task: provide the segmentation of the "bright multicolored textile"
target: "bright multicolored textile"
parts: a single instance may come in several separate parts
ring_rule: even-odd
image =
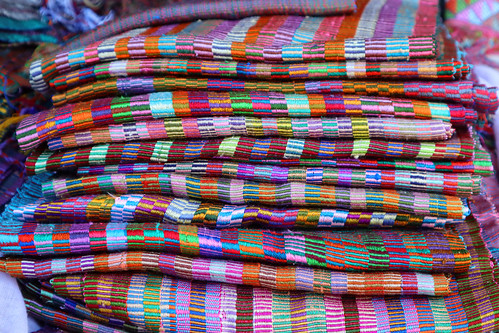
[[[186,141],[182,140],[141,142],[117,143],[104,144],[57,152],[47,151],[30,155],[26,162],[26,167],[29,173],[34,174],[48,171],[61,170],[90,165],[100,165],[142,162],[162,163],[198,159],[207,159],[217,157],[248,159],[286,159],[317,158],[322,159],[341,158],[358,156],[376,158],[414,158],[440,160],[468,160],[473,157],[474,145],[473,139],[467,130],[459,131],[450,139],[446,141],[428,142],[412,142],[381,140],[327,140],[272,138],[230,137],[221,139],[193,140]]]
[[[179,198],[140,194],[134,195],[103,195],[83,196],[48,202],[41,200],[17,200],[7,207],[8,215],[4,215],[3,225],[26,223],[136,223],[150,222],[180,224],[189,224],[220,229],[256,226],[278,229],[303,228],[309,229],[322,228],[358,228],[369,227],[373,228],[398,227],[417,228],[421,227],[442,229],[446,224],[462,222],[462,221],[429,216],[420,216],[412,214],[358,211],[324,208],[284,208],[266,207],[259,205],[226,205]]]
[[[220,62],[207,60],[161,59],[142,59],[140,60],[126,60],[107,63],[73,72],[62,78],[61,81],[72,80],[79,85],[85,82],[91,83],[97,79],[97,75],[103,79],[110,78],[114,76],[128,76],[128,74],[146,76],[145,78],[139,77],[133,82],[139,83],[145,87],[135,87],[135,91],[142,93],[150,92],[152,80],[148,76],[152,75],[165,76],[194,76],[242,78],[248,80],[299,80],[312,79],[319,80],[362,79],[377,79],[389,80],[395,77],[407,80],[448,80],[465,79],[469,73],[470,69],[469,65],[463,61],[450,59],[406,62],[325,62],[289,64],[276,64],[237,62]],[[59,106],[63,104],[63,100],[66,94],[62,92],[53,96],[54,105]],[[130,78],[118,82],[125,84],[130,83]],[[118,90],[122,89],[118,85]]]
[[[57,310],[47,306],[46,304],[41,304],[37,301],[26,298],[24,300],[28,314],[42,321],[61,328],[71,331],[90,333],[124,333],[127,331],[114,328],[112,328],[88,319],[83,319],[67,314],[61,310]]]
[[[130,30],[136,27],[123,22],[119,23],[120,29],[114,33],[123,33],[107,40],[109,33],[85,48],[71,49],[56,56],[33,62],[30,69],[32,86],[39,91],[47,91],[49,80],[58,74],[98,62],[122,58],[124,54],[136,53],[138,57],[167,56],[182,53],[188,54],[187,49],[195,44],[199,50],[192,51],[196,57],[210,54],[210,48],[215,51],[215,58],[230,59],[232,54],[235,59],[256,60],[261,53],[263,61],[266,58],[260,48],[270,47],[268,53],[277,54],[281,53],[284,61],[289,50],[290,57],[296,57],[301,48],[304,55],[294,59],[298,61],[306,59],[311,49],[323,55],[320,59],[330,56],[339,56],[345,58],[345,51],[326,51],[330,46],[323,41],[347,40],[330,48],[347,49],[347,57],[369,59],[372,53],[390,59],[392,44],[395,48],[394,54],[404,54],[404,58],[410,55],[411,48],[408,36],[431,36],[436,33],[437,1],[422,2],[413,0],[403,2],[391,0],[383,2],[360,0],[358,4],[358,11],[352,15],[318,17],[329,4],[322,4],[314,17],[308,18],[300,17],[266,16],[259,18],[254,16],[241,20],[228,20],[197,21],[177,25],[173,24],[184,8],[177,9],[167,8],[169,25],[160,28]],[[214,16],[234,18],[233,9],[224,8],[225,12],[219,12]],[[397,19],[396,9],[412,15],[405,15],[404,20]],[[291,11],[282,9],[288,7],[287,3],[272,14],[276,15]],[[434,49],[429,38],[427,43],[423,43],[422,49]],[[237,7],[251,6],[250,3],[238,3]],[[381,22],[377,22],[379,15],[387,16]],[[196,17],[189,15],[186,19],[190,18],[195,20],[206,17]],[[127,25],[131,29],[125,33],[123,24]],[[151,16],[140,18],[145,21],[151,21]],[[391,37],[404,39],[393,41],[386,39]],[[268,59],[279,60],[279,56],[272,56]],[[416,47],[411,51],[421,53]],[[221,56],[216,57],[218,48]],[[154,13],[161,16],[167,13]],[[136,42],[133,37],[139,35]],[[302,45],[310,42],[313,45]],[[365,42],[371,38],[375,40]]]
[[[358,187],[396,189],[421,191],[466,197],[479,193],[481,176],[464,173],[446,173],[417,171],[370,169],[335,168],[321,167],[285,167],[232,162],[233,161],[207,160],[196,160],[192,161],[160,164],[148,163],[126,164],[82,167],[78,169],[77,174],[81,176],[108,174],[139,173],[170,173],[174,172],[184,174],[214,177],[222,177],[274,183],[299,182],[350,187]]]
[[[476,111],[464,107],[460,105],[376,97],[312,94],[288,94],[269,92],[215,92],[193,91],[177,91],[156,93],[132,97],[124,97],[108,98],[70,105],[41,112],[23,120],[17,130],[17,134],[20,145],[23,149],[33,148],[42,142],[53,137],[106,125],[119,124],[135,121],[140,121],[179,117],[234,116],[263,117],[293,117],[298,118],[321,117],[352,117],[365,116],[393,118],[439,119],[456,125],[474,121],[477,116]]]
[[[192,280],[218,282],[288,291],[308,291],[320,294],[353,295],[419,295],[442,296],[450,294],[449,279],[445,274],[430,274],[410,272],[365,272],[359,273],[343,272],[296,266],[275,266],[251,262],[226,261],[214,259],[192,258],[177,255],[149,252],[121,252],[108,254],[91,255],[68,258],[39,260],[25,259],[0,259],[0,270],[19,278],[29,278],[45,279],[60,275],[96,272],[115,272],[128,271],[155,272],[179,278],[185,278]]]
[[[456,273],[468,271],[470,263],[470,257],[460,237],[454,233],[427,229],[420,231],[370,229],[331,232],[325,231],[310,232],[302,231],[276,231],[256,229],[232,229],[212,230],[189,225],[178,225],[150,223],[109,224],[89,223],[65,224],[37,224],[25,223],[21,226],[0,226],[0,250],[6,255],[43,256],[84,254],[133,250],[151,251],[189,256],[264,262],[268,264],[284,264],[326,268],[343,271],[353,271],[394,270],[428,272]]]
[[[222,178],[191,176],[174,173],[147,173],[145,174],[118,174],[91,176],[74,179],[59,178],[48,181],[42,184],[43,196],[48,199],[72,197],[90,194],[158,194],[209,201],[216,201],[231,204],[260,204],[274,206],[321,206],[358,210],[378,211],[407,213],[425,216],[434,216],[453,219],[460,219],[469,215],[469,210],[466,204],[458,197],[422,192],[361,188],[338,187],[294,182],[279,184]]]
[[[88,307],[130,322],[138,326],[157,332],[160,328],[183,332],[195,330],[210,332],[238,332],[259,331],[286,332],[292,329],[303,329],[309,332],[390,332],[393,327],[421,329],[431,331],[465,332],[467,327],[466,317],[460,305],[461,301],[457,294],[446,298],[424,297],[351,297],[298,292],[273,291],[269,289],[243,287],[226,284],[193,282],[152,274],[139,273],[135,274],[89,274],[82,276],[55,278],[50,282],[58,293],[83,300]],[[127,297],[110,302],[116,294],[126,294]],[[109,302],[114,305],[105,307]],[[457,288],[453,280],[453,289]]]
[[[305,319],[308,329],[316,328],[321,332],[337,330],[351,332],[360,330],[371,332],[390,332],[396,329],[420,331],[479,332],[492,331],[498,328],[499,310],[499,293],[492,274],[495,266],[490,263],[476,221],[470,221],[454,226],[466,243],[473,261],[470,272],[457,275],[450,282],[452,294],[444,297],[355,297],[322,295],[313,293],[273,291],[265,288],[251,288],[226,284],[191,282],[153,274],[92,274],[55,278],[50,282],[57,292],[84,300],[88,307],[119,318],[130,320],[133,324],[153,330],[162,327],[186,331],[195,328],[221,330],[244,331],[268,328],[279,331],[295,326],[300,328]],[[231,320],[224,320],[221,310],[232,313]],[[117,300],[113,295],[126,293],[127,298]],[[110,299],[116,299],[113,307],[104,306]],[[187,309],[183,317],[177,315],[181,309]],[[162,309],[169,309],[178,316],[168,314]],[[286,318],[283,323],[279,318]],[[146,296],[149,302],[144,302]],[[314,309],[311,314],[308,309]]]
[[[32,281],[28,282],[18,279],[17,281],[28,296],[30,302],[36,302],[41,305],[43,304],[45,309],[52,307],[57,307],[58,310],[62,310],[62,312],[57,314],[57,317],[61,318],[65,317],[64,313],[67,315],[74,316],[80,319],[92,321],[93,323],[121,329],[127,332],[139,332],[141,329],[116,318],[111,318],[103,315],[98,312],[90,310],[77,301],[63,297],[54,293],[53,291],[46,283],[42,286],[38,283]],[[39,312],[38,314],[42,316],[41,318],[43,321],[50,312]],[[82,333],[92,329],[92,325],[89,325],[90,327],[84,325]],[[98,332],[105,332],[100,325]]]
[[[47,143],[50,150],[57,150],[97,144],[114,142],[141,141],[159,139],[181,139],[238,136],[265,137],[271,137],[275,136],[301,138],[334,138],[341,139],[346,138],[365,139],[372,138],[420,141],[434,141],[450,139],[455,131],[450,124],[441,120],[395,119],[349,117],[341,118],[293,118],[221,117],[201,117],[199,118],[172,118],[157,120],[133,122],[94,128],[49,139]]]
[[[241,92],[245,91],[250,92],[256,91],[307,94],[350,94],[409,98],[433,101],[447,101],[473,107],[480,111],[494,111],[499,106],[495,90],[478,85],[470,81],[461,80],[456,82],[422,81],[415,82],[344,80],[304,80],[284,82],[254,80],[250,81],[226,78],[153,77],[127,77],[125,78],[112,78],[72,88],[53,97],[58,103],[65,104],[118,95],[127,96],[165,91],[190,90]]]

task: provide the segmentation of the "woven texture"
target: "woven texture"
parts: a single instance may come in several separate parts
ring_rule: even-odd
[[[424,141],[446,140],[450,138],[455,131],[450,124],[439,120],[393,119],[363,118],[269,118],[243,117],[201,117],[199,118],[180,118],[135,122],[94,128],[53,138],[48,140],[48,146],[50,150],[58,150],[102,143],[152,140],[157,139],[204,138],[236,136],[267,137],[273,136],[303,138],[349,138],[362,139],[373,138],[401,140]]]
[[[273,117],[298,117],[302,118],[323,116],[334,117],[380,116],[390,118],[440,119],[457,125],[475,120],[477,116],[475,111],[459,105],[387,98],[313,94],[291,94],[260,92],[226,92],[178,91],[172,92],[154,93],[140,96],[109,98],[65,106],[36,114],[22,121],[17,131],[18,140],[23,149],[32,148],[52,137],[105,125],[177,117],[232,116]]]
[[[364,210],[407,213],[425,216],[427,215],[455,219],[461,219],[469,214],[469,210],[460,198],[451,196],[421,192],[409,192],[405,191],[339,187],[301,183],[296,182],[280,184],[273,184],[223,178],[215,178],[183,175],[175,173],[169,174],[150,173],[145,174],[118,174],[84,177],[76,179],[55,179],[42,184],[43,196],[48,199],[78,196],[88,194],[103,194],[108,193],[122,194],[135,193],[172,195],[179,197],[222,202],[230,204],[247,204],[251,203],[275,206],[323,206],[356,210]]]
[[[294,80],[281,82],[253,80],[249,81],[226,78],[213,78],[159,77],[131,77],[103,79],[96,82],[74,87],[52,97],[56,102],[63,104],[89,100],[117,95],[126,96],[165,91],[188,90],[198,90],[240,92],[244,91],[251,92],[256,91],[269,92],[321,94],[350,94],[412,98],[433,101],[448,101],[469,106],[473,104],[477,111],[495,111],[498,106],[498,100],[494,89],[474,84],[470,81],[462,80],[456,82],[446,81],[412,81],[400,82],[394,81],[330,80]]]
[[[463,272],[469,269],[470,257],[460,237],[453,233],[437,231],[368,230],[325,232],[285,231],[276,231],[253,229],[232,229],[216,230],[200,228],[195,226],[146,223],[142,224],[56,224],[41,225],[26,223],[19,227],[0,227],[0,245],[5,255],[21,255],[44,256],[82,254],[107,251],[148,250],[182,255],[264,262],[268,264],[284,264],[326,268],[344,271],[403,270],[426,272]]]
[[[436,1],[421,2],[417,1],[400,2],[391,0],[384,3],[373,1],[360,0],[357,13],[347,16],[331,16],[324,18],[304,18],[311,22],[303,26],[297,22],[301,18],[294,17],[290,20],[279,21],[282,17],[273,20],[267,16],[260,19],[249,18],[234,25],[235,21],[205,21],[175,26],[171,26],[176,17],[182,16],[183,7],[172,9],[163,9],[153,15],[169,15],[168,25],[165,32],[158,33],[158,37],[163,33],[169,34],[164,38],[171,40],[158,43],[158,38],[153,42],[156,56],[162,55],[159,49],[175,50],[177,42],[170,39],[179,39],[179,47],[191,35],[198,37],[207,36],[200,44],[204,45],[202,53],[206,53],[209,43],[219,46],[223,49],[235,49],[227,53],[236,53],[238,58],[246,53],[240,51],[241,47],[253,49],[252,44],[260,46],[289,44],[293,46],[316,40],[341,40],[354,37],[363,40],[357,41],[368,54],[372,52],[363,39],[368,38],[385,38],[373,42],[373,49],[384,57],[388,56],[387,48],[379,45],[391,44],[385,40],[389,37],[425,36],[435,35],[436,30],[436,18],[438,11]],[[58,73],[70,70],[100,61],[99,48],[108,50],[100,53],[106,60],[116,58],[111,55],[116,50],[122,49],[121,43],[128,52],[128,40],[138,48],[137,53],[142,55],[150,42],[142,35],[138,44],[129,38],[120,41],[118,37],[128,37],[138,34],[152,35],[140,28],[137,32],[129,31],[106,42],[105,38],[110,34],[101,35],[100,42],[102,46],[97,43],[90,45],[85,49],[71,50],[71,54],[64,53],[38,61],[33,62],[30,70],[32,86],[36,89],[44,92],[48,87],[47,82]],[[234,19],[233,8],[209,8],[206,10],[214,12],[214,17],[227,16]],[[412,15],[406,16],[404,20],[397,20],[397,15],[392,12],[396,8]],[[395,43],[396,47],[404,53],[404,48],[408,49],[409,40]],[[119,23],[119,32],[124,32],[123,25],[127,25],[131,29],[136,28],[138,24],[126,24],[126,20]],[[291,10],[282,10],[292,4],[287,4],[276,10],[266,10],[278,14],[283,14]],[[238,3],[236,12],[253,4],[251,3]],[[316,14],[320,14],[326,7],[330,7],[330,3],[321,5]],[[190,13],[185,19],[207,18],[201,15],[196,17]],[[378,16],[386,14],[386,19],[377,24]],[[357,53],[356,42],[352,42],[353,46],[352,54]],[[156,34],[161,28],[152,28],[152,34]],[[263,5],[263,0],[252,13],[258,12],[259,5]],[[193,45],[188,39],[184,45]],[[250,51],[248,56],[253,57],[253,53],[259,52]],[[181,53],[188,53],[183,46]],[[151,21],[151,17],[147,16],[146,21]],[[302,26],[308,27],[300,32]],[[325,50],[318,53],[328,54]],[[224,5],[224,1],[216,2]],[[274,39],[268,36],[274,34]],[[290,54],[296,54],[293,49]],[[86,57],[86,53],[93,56]],[[270,53],[279,53],[274,50]],[[167,45],[166,49],[161,44]],[[304,6],[310,8],[310,4]],[[289,39],[295,35],[295,39]],[[326,48],[323,43],[322,49]],[[171,53],[167,51],[164,55]],[[317,49],[321,49],[320,44]]]
[[[185,199],[141,194],[116,196],[115,195],[83,196],[50,202],[39,201],[31,202],[21,201],[9,206],[9,220],[6,216],[2,224],[7,225],[27,222],[34,223],[83,223],[87,222],[102,223],[154,222],[180,224],[190,224],[220,229],[256,226],[282,229],[295,228],[303,228],[312,229],[316,228],[409,227],[442,228],[448,223],[456,223],[462,221],[410,214],[378,212],[356,211],[322,208],[277,208],[252,205],[224,205]]]
[[[256,181],[263,181],[272,183],[299,182],[350,187],[360,187],[411,190],[439,193],[464,197],[468,197],[473,194],[479,194],[481,176],[464,173],[446,173],[397,170],[337,168],[319,167],[286,167],[240,163],[230,161],[208,160],[197,160],[190,162],[167,163],[163,164],[146,163],[80,167],[77,172],[79,176],[125,173],[169,173],[173,172],[194,175],[216,177],[224,177]]]
[[[317,80],[364,79],[382,79],[387,80],[395,78],[409,80],[446,80],[465,79],[469,73],[471,67],[463,61],[450,59],[404,62],[323,62],[291,64],[275,64],[240,62],[220,62],[208,60],[159,59],[126,60],[107,63],[76,71],[62,78],[61,80],[76,80],[76,84],[95,81],[98,75],[100,80],[114,76],[143,75],[170,76],[174,75],[181,76],[224,77],[237,78],[249,80],[275,80],[279,81],[312,79]],[[151,89],[150,85],[151,79],[138,77],[134,82],[141,84],[143,88],[135,85],[135,92],[144,93]],[[54,105],[59,106],[63,104],[64,92],[53,96]],[[127,78],[118,82],[128,85],[131,81]],[[118,91],[122,88],[118,86]],[[77,81],[81,78],[82,82]]]
[[[26,169],[32,174],[47,171],[65,169],[83,166],[143,162],[161,163],[218,157],[248,159],[283,159],[322,158],[326,159],[359,156],[373,158],[416,158],[438,160],[468,160],[473,157],[474,143],[468,131],[462,130],[455,135],[450,140],[433,142],[411,142],[380,140],[340,140],[336,141],[328,140],[274,138],[229,137],[222,139],[195,140],[185,141],[181,140],[101,144],[95,146],[57,152],[46,151],[39,154],[33,154],[26,160]]]
[[[246,285],[286,291],[307,291],[321,294],[352,295],[419,295],[442,296],[450,294],[449,279],[443,274],[429,274],[409,272],[388,272],[360,273],[340,272],[313,268],[294,266],[274,266],[257,263],[218,260],[214,259],[192,258],[182,256],[149,252],[122,252],[116,253],[59,259],[35,260],[24,259],[0,260],[0,271],[4,271],[15,277],[45,279],[58,275],[73,274],[92,272],[111,272],[130,271],[155,272],[175,277],[193,280],[229,283],[237,285]]]

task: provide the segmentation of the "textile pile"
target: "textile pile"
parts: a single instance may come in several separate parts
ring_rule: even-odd
[[[499,329],[499,291],[495,265],[481,235],[475,200],[480,196],[482,178],[493,173],[491,159],[480,144],[473,126],[481,115],[498,108],[496,90],[469,82],[470,67],[458,45],[439,22],[438,0],[393,0],[265,0],[182,1],[109,23],[70,42],[56,53],[30,64],[30,82],[37,91],[51,95],[54,107],[23,119],[16,132],[21,149],[32,150],[25,164],[30,177],[4,211],[0,228],[0,269],[23,280],[28,312],[62,329],[87,332],[134,331],[286,332],[291,331],[329,332],[338,331],[386,332],[393,331],[483,332]]]

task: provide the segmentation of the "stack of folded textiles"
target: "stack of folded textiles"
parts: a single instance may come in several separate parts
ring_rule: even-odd
[[[52,94],[54,108],[23,119],[16,133],[22,149],[34,149],[25,164],[31,176],[6,209],[0,231],[1,270],[24,280],[29,313],[66,329],[86,331],[189,331],[230,332],[349,331],[375,332],[398,331],[479,332],[499,329],[499,290],[494,279],[495,270],[467,202],[480,191],[481,176],[493,173],[490,159],[477,140],[471,126],[480,114],[498,107],[494,91],[466,80],[470,67],[461,57],[462,53],[438,21],[438,0],[333,0],[219,0],[180,3],[110,23],[72,42],[56,55],[31,63],[31,84],[39,91]]]

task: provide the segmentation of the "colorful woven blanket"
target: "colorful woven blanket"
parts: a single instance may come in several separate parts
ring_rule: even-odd
[[[374,117],[418,119],[439,119],[459,126],[477,119],[476,111],[459,105],[377,97],[350,96],[327,94],[289,94],[266,92],[224,92],[179,91],[156,93],[132,97],[107,98],[65,106],[36,114],[22,121],[17,131],[18,140],[23,149],[32,148],[53,137],[106,125],[167,118],[182,117],[230,116],[273,117],[357,117],[361,116]]]
[[[231,178],[274,183],[299,182],[350,187],[358,187],[396,189],[421,191],[466,197],[479,193],[481,176],[464,173],[446,173],[418,171],[371,169],[334,168],[324,167],[285,167],[253,164],[216,160],[196,160],[183,162],[159,164],[149,163],[126,164],[82,167],[77,170],[78,176],[100,175],[105,174],[142,173],[180,173],[190,175]]]
[[[336,6],[324,5],[318,6],[314,12],[316,18],[276,16],[293,12],[293,6],[269,7],[266,12],[273,12],[274,16],[250,17],[240,20],[209,20],[175,25],[171,23],[192,19],[207,18],[199,8],[190,4],[180,8],[167,8],[154,12],[155,20],[145,13],[138,19],[142,22],[135,24],[132,17],[130,22],[120,22],[118,30],[108,24],[108,33],[96,33],[101,37],[97,43],[85,43],[82,48],[61,53],[53,57],[33,62],[31,66],[31,81],[34,88],[41,91],[47,91],[49,80],[58,74],[98,62],[121,58],[119,54],[124,45],[125,54],[134,54],[134,48],[138,48],[137,57],[152,55],[145,49],[150,49],[155,56],[170,56],[177,53],[177,42],[179,52],[189,54],[188,47],[195,45],[200,48],[201,54],[193,49],[195,57],[211,54],[215,50],[214,58],[230,59],[232,54],[235,59],[258,59],[259,52],[263,60],[268,59],[263,53],[278,54],[268,60],[287,60],[287,53],[295,61],[302,61],[308,58],[313,49],[311,58],[327,59],[325,57],[365,59],[372,57],[390,58],[390,54],[394,53],[398,57],[411,56],[410,52],[430,56],[435,55],[433,38],[420,39],[410,42],[409,36],[431,36],[436,34],[436,19],[438,10],[436,1],[420,2],[415,0],[402,2],[392,0],[381,3],[375,1],[359,0],[357,12],[352,15],[317,17],[328,13],[324,8],[329,7],[334,10]],[[216,5],[204,11],[212,12],[212,17],[232,19],[236,16],[245,16],[244,10],[235,15],[225,1],[221,1]],[[148,26],[150,22],[162,23],[160,17],[168,17],[169,26],[132,30],[140,26]],[[406,13],[404,21],[397,19],[397,9]],[[255,15],[261,9],[263,2],[250,12]],[[379,15],[385,15],[384,20],[377,24]],[[252,6],[251,2],[242,6],[240,2],[236,7]],[[196,11],[202,16],[194,17],[192,11]],[[300,53],[301,48],[304,55],[298,57],[296,52]],[[116,36],[107,40],[110,36],[109,32]],[[333,40],[346,42],[335,44]],[[129,40],[133,46],[128,50]],[[132,36],[137,36],[136,43]],[[152,48],[147,45],[153,42]],[[400,38],[392,40],[386,38]],[[333,43],[330,48],[328,43]]]
[[[410,272],[365,272],[359,273],[343,272],[297,266],[275,266],[251,262],[242,262],[226,260],[195,258],[162,253],[146,252],[122,252],[118,253],[82,256],[69,258],[36,260],[28,259],[12,259],[0,260],[0,271],[4,271],[15,277],[45,279],[60,275],[96,272],[114,272],[131,271],[154,272],[174,277],[200,281],[206,281],[227,283],[287,291],[306,291],[321,294],[346,295],[415,295],[444,296],[450,294],[449,278],[444,274],[430,274]]]
[[[222,202],[230,204],[259,204],[275,206],[323,206],[356,210],[363,210],[405,213],[427,216],[434,216],[453,219],[460,219],[470,214],[469,210],[464,202],[458,197],[430,193],[393,190],[339,187],[301,183],[295,182],[278,184],[221,178],[200,177],[174,173],[170,174],[162,173],[145,174],[116,174],[84,177],[77,179],[67,179],[63,178],[51,180],[42,184],[43,197],[50,199],[79,196],[89,194],[120,194],[135,193],[172,195],[179,197]]]
[[[453,232],[433,230],[420,231],[367,229],[362,230],[329,232],[323,231],[277,231],[258,229],[227,229],[217,230],[201,228],[190,225],[178,225],[150,223],[136,224],[111,223],[107,224],[94,223],[62,224],[39,224],[25,223],[21,226],[0,226],[0,246],[4,255],[47,256],[84,254],[133,250],[155,251],[201,257],[264,262],[268,264],[284,264],[326,268],[343,271],[409,270],[408,271],[454,273],[465,272],[469,269],[470,257],[461,238]]]
[[[94,128],[53,138],[48,140],[48,146],[50,150],[56,150],[103,143],[134,141],[138,140],[203,138],[236,136],[269,137],[273,136],[303,138],[328,138],[341,139],[345,138],[366,139],[370,138],[421,141],[434,141],[450,139],[455,131],[451,124],[438,120],[394,119],[364,118],[268,118],[247,117],[203,117],[199,118],[175,118],[127,123]]]
[[[383,158],[418,158],[436,160],[469,160],[473,158],[474,142],[468,130],[459,131],[450,139],[446,141],[428,142],[412,142],[381,140],[325,140],[272,138],[230,137],[222,139],[157,141],[103,144],[58,152],[47,151],[30,155],[26,162],[26,167],[29,173],[33,174],[47,171],[68,169],[83,166],[143,162],[163,163],[179,161],[220,157],[246,159],[281,159],[322,158],[326,159],[354,157]]]
[[[499,105],[495,89],[474,84],[470,81],[460,80],[456,82],[446,81],[429,81],[403,82],[378,80],[374,81],[352,80],[312,80],[270,81],[253,80],[249,81],[226,78],[153,77],[147,76],[138,78],[131,76],[130,77],[105,79],[68,89],[53,96],[53,100],[59,104],[72,103],[117,95],[126,96],[165,91],[190,90],[240,92],[252,92],[257,91],[268,92],[322,94],[347,94],[398,97],[436,101],[447,101],[473,107],[479,111],[495,111]]]

